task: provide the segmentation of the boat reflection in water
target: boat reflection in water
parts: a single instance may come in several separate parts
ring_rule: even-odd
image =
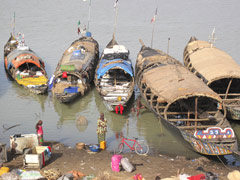
[[[196,153],[185,146],[184,145],[184,140],[179,138],[179,139],[168,129],[164,125],[161,120],[156,117],[152,112],[147,109],[142,109],[138,117],[136,124],[138,133],[142,136],[146,138],[145,139],[150,148],[150,153],[157,154],[161,154],[168,155],[173,157],[178,156],[184,156],[188,158],[195,158],[200,156]]]
[[[84,97],[80,97],[73,102],[68,104],[62,103],[59,102],[56,97],[52,97],[55,110],[58,114],[59,116],[59,120],[57,124],[58,128],[61,128],[63,124],[66,124],[73,121],[76,121],[76,128],[77,128],[79,132],[84,132],[87,128],[88,127],[87,124],[83,126],[77,123],[77,119],[81,116],[83,116],[88,120],[89,117],[87,116],[91,113],[88,111],[91,111],[91,102],[93,101],[92,98],[94,98],[93,93],[94,92],[90,91]]]
[[[47,101],[48,96],[44,94],[40,95],[27,91],[16,83],[17,82],[12,82],[12,89],[14,89],[14,90],[18,96],[19,99],[27,99],[35,101],[39,103],[41,107],[42,112],[45,112],[45,104]],[[7,73],[6,75],[8,76]]]

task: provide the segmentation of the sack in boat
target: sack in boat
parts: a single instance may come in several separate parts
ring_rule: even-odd
[[[74,72],[75,70],[75,66],[73,65],[61,65],[60,70],[61,68],[61,72],[62,71]]]

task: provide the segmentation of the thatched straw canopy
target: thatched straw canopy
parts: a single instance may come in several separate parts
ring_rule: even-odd
[[[221,98],[201,81],[201,80],[194,75],[183,66],[179,65],[169,64],[168,65],[164,65],[150,70],[145,73],[144,72],[143,79],[142,79],[148,86],[154,94],[158,95],[159,99],[157,100],[160,101],[164,100],[168,103],[172,103],[177,100],[183,98],[183,99],[188,98],[194,96],[203,96],[210,97],[217,100],[217,101],[221,102]]]
[[[191,42],[186,46],[185,50],[189,55],[190,62],[195,70],[207,80],[207,82],[208,86],[210,84],[214,81],[224,78],[240,78],[240,67],[232,58],[232,57],[223,51],[215,47],[211,47],[211,44],[205,41],[196,40],[196,41]],[[188,60],[184,57],[184,61]],[[188,62],[184,62],[187,63],[188,65]]]

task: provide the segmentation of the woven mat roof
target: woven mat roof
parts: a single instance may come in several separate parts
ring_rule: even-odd
[[[143,77],[143,81],[145,81],[147,85],[148,86],[149,86],[154,93],[159,96],[159,101],[165,100],[166,102],[171,103],[181,98],[187,98],[193,96],[204,96],[211,97],[218,100],[219,101],[221,101],[220,97],[207,86],[202,81],[189,71],[183,66],[179,65],[168,64],[168,65],[163,66],[155,68],[152,69],[144,73]]]
[[[197,40],[199,41],[194,41],[188,44],[186,48],[187,50],[190,54],[190,61],[192,65],[196,70],[199,73],[207,79],[209,84],[214,81],[223,78],[240,78],[240,67],[232,58],[232,57],[225,52],[217,48],[213,47],[211,49],[211,46],[209,42],[203,41]]]

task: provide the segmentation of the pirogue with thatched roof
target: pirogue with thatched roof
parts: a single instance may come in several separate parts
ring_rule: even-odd
[[[136,63],[136,82],[140,90],[142,96],[150,109],[170,127],[187,141],[195,151],[203,154],[212,155],[218,155],[229,154],[237,149],[237,141],[234,132],[222,111],[225,112],[221,99],[218,94],[213,91],[189,71],[179,62],[162,51],[149,48],[143,45],[138,55]]]
[[[204,41],[198,40],[193,36],[188,43],[184,50],[184,63],[187,68],[198,77],[201,79],[222,98],[227,110],[227,117],[236,120],[240,120],[240,67],[232,58],[232,57],[225,52],[215,47],[211,43]]]

